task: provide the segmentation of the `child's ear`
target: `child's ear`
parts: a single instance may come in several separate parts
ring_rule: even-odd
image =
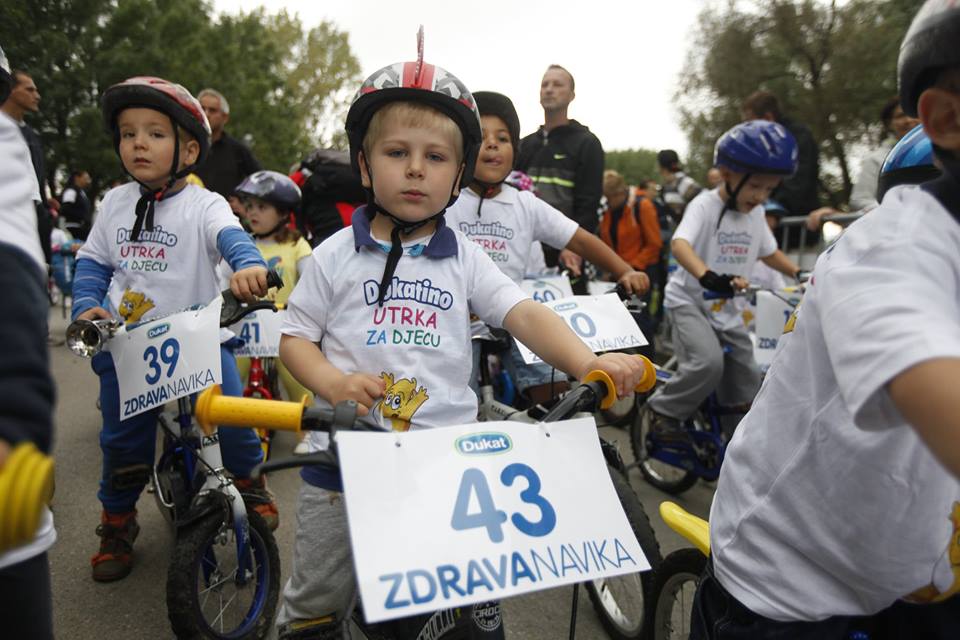
[[[934,87],[928,89],[921,94],[918,105],[919,114],[925,131],[934,144],[948,150],[956,152],[960,150],[960,96],[950,91]]]
[[[358,152],[358,161],[361,177],[362,186],[369,189],[372,188],[372,181],[371,181],[364,152],[362,150]]]
[[[194,164],[199,157],[200,149],[199,143],[195,140],[189,140],[186,144],[181,146],[181,160],[184,166],[188,166]]]

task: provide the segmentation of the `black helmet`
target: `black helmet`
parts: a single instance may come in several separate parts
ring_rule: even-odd
[[[301,191],[291,178],[276,171],[263,170],[254,173],[247,177],[235,190],[236,195],[241,196],[256,197],[273,205],[282,213],[297,211],[301,201]]]
[[[12,89],[13,83],[10,66],[2,47],[0,47],[0,104],[6,101]]]
[[[913,20],[900,48],[898,67],[899,95],[904,113],[914,117],[918,115],[918,103],[921,93],[932,85],[939,70],[960,65],[960,4],[955,0],[927,0]]]
[[[500,93],[485,91],[479,91],[473,94],[481,117],[485,115],[495,116],[501,119],[507,126],[513,148],[515,161],[519,153],[520,135],[520,124],[518,115],[512,101],[506,96]]]

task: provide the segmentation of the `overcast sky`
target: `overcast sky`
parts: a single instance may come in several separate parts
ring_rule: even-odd
[[[661,3],[636,0],[584,0],[574,3],[561,0],[527,0],[472,2],[444,0],[213,0],[215,10],[233,13],[263,6],[272,14],[283,8],[298,15],[308,28],[326,19],[348,33],[350,45],[365,76],[390,63],[416,58],[416,31],[421,23],[425,29],[425,59],[457,75],[472,91],[489,90],[508,94],[518,109],[523,135],[534,131],[544,120],[539,101],[539,84],[545,68],[554,62],[570,69],[576,80],[576,98],[570,106],[570,116],[592,129],[607,150],[634,148],[675,148],[683,155],[688,146],[671,101],[693,32],[692,28],[705,0],[669,0]]]

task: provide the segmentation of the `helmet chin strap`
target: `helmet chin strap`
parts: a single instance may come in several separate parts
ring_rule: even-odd
[[[456,201],[457,197],[454,193],[457,182],[455,181],[451,188],[451,194],[447,204],[442,210],[421,220],[413,222],[401,219],[377,204],[373,187],[372,169],[368,165],[367,172],[370,179],[371,186],[367,191],[367,217],[372,221],[375,215],[379,214],[388,218],[393,224],[390,238],[391,244],[379,289],[377,304],[382,307],[388,286],[393,277],[395,270],[403,251],[402,246],[401,235],[407,236],[436,219],[444,215],[448,207]],[[459,180],[459,176],[454,180]]]
[[[269,231],[265,233],[253,233],[252,235],[257,239],[262,239],[271,237],[289,223],[289,216],[284,216],[282,220]]]
[[[724,205],[717,223],[717,229],[719,229],[720,224],[725,214],[728,209],[737,211],[737,199],[741,190],[745,185],[747,181],[752,175],[751,173],[747,173],[742,178],[735,189],[731,190],[729,182],[725,180],[724,185],[726,191],[729,195]]]
[[[173,128],[174,150],[169,178],[164,186],[158,189],[154,189],[139,180],[124,166],[124,171],[140,185],[144,191],[137,203],[135,209],[136,216],[130,238],[130,242],[138,242],[141,231],[145,228],[148,232],[154,229],[155,204],[164,198],[169,189],[181,178],[189,173],[193,165],[186,167],[182,170],[178,171],[180,152],[180,145],[178,127],[175,121],[171,117],[171,123]]]
[[[476,185],[480,190],[479,194],[480,196],[477,212],[477,217],[480,218],[482,206],[484,200],[493,197],[497,188],[503,185],[509,175],[508,173],[504,178],[496,182],[485,182],[474,177],[471,186]]]

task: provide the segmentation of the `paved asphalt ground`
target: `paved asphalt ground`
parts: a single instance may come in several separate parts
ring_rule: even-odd
[[[136,565],[130,577],[110,585],[92,582],[89,559],[99,544],[95,532],[101,507],[95,497],[101,460],[98,442],[99,413],[96,407],[97,380],[87,362],[72,355],[64,346],[51,344],[51,362],[58,389],[56,420],[56,491],[54,509],[58,540],[50,552],[56,637],[68,640],[156,639],[172,638],[165,610],[165,582],[172,537],[151,496],[145,492],[138,505],[141,530],[136,546]],[[566,587],[504,600],[504,615],[509,640],[568,638],[572,588]],[[284,582],[291,558],[293,531],[291,524],[299,478],[295,471],[271,475],[270,486],[277,496],[282,521],[277,533]],[[663,525],[657,514],[657,504],[669,497],[648,486],[635,470],[630,479],[649,515],[664,554],[685,544],[681,538]],[[583,589],[578,608],[577,638],[607,637]],[[694,513],[706,517],[714,487],[700,483],[676,501]],[[629,459],[631,450],[624,431],[614,428],[603,428],[604,436],[619,443],[622,454]],[[51,336],[62,338],[67,323],[57,307],[51,310]],[[290,453],[294,438],[282,435],[277,440],[276,455],[284,456]]]

